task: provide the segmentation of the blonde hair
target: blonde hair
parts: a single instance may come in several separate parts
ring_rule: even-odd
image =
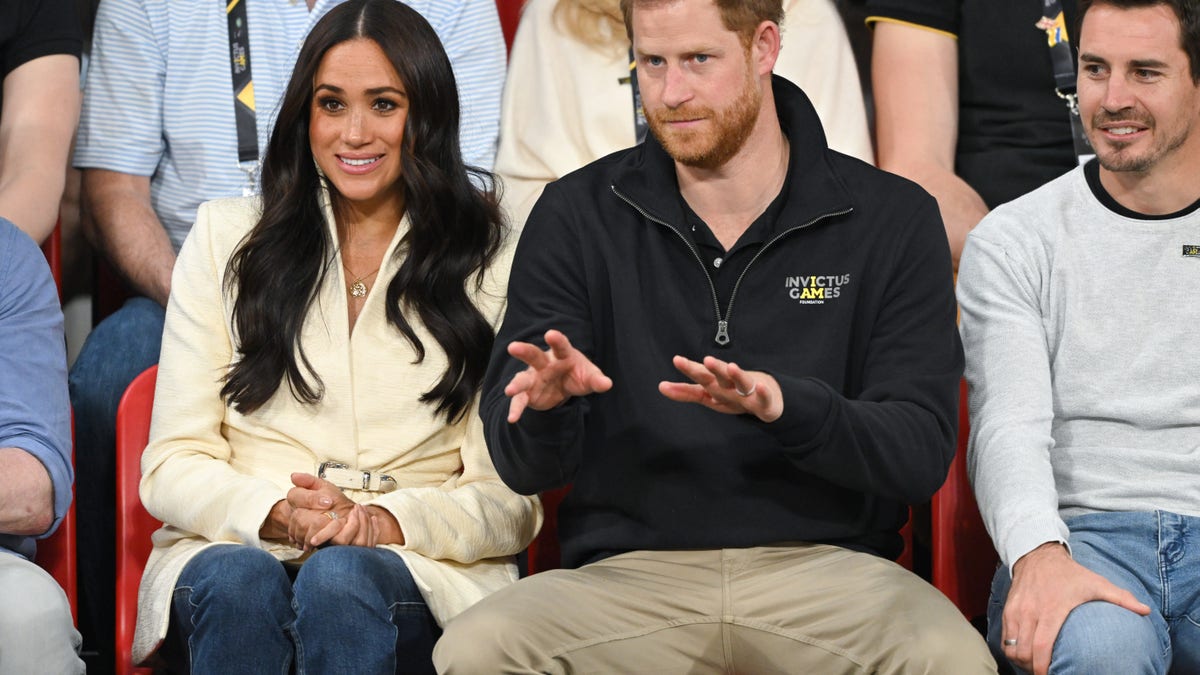
[[[621,37],[625,31],[625,27],[620,6],[620,0],[557,0],[553,13],[553,20],[573,37],[592,48],[603,50],[624,43]]]

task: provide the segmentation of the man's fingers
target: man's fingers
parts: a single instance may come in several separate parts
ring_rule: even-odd
[[[612,388],[613,384],[611,378],[604,374],[599,368],[593,367],[586,379],[585,384],[592,392],[599,393],[605,392]]]
[[[510,424],[515,423],[519,420],[528,404],[529,396],[525,393],[520,393],[510,398],[510,407],[507,420]]]
[[[677,370],[697,384],[704,386],[712,385],[716,377],[702,364],[678,355],[673,358],[673,364]]]
[[[686,403],[704,403],[707,396],[707,394],[703,387],[693,384],[663,381],[659,383],[659,391],[667,398],[674,401]]]
[[[537,346],[530,343],[513,341],[508,345],[507,350],[509,354],[533,368],[544,368],[549,362],[549,358],[543,350]]]
[[[1033,636],[1037,623],[1037,616],[1032,614],[1019,620],[1017,616],[1016,605],[1012,601],[1014,596],[1010,593],[1009,600],[1002,615],[1002,628],[1003,650],[1007,658],[1026,672],[1031,670],[1031,659],[1033,651]]]
[[[1044,675],[1048,672],[1054,644],[1066,616],[1052,616],[1039,622],[1031,638],[1029,662],[1033,675]]]
[[[730,364],[711,356],[706,356],[702,363],[705,369],[709,371],[713,376],[717,385],[724,389],[730,389],[734,388],[734,383],[730,374]]]
[[[527,369],[514,375],[504,390],[505,395],[511,397],[531,389],[535,381],[536,377],[532,369]]]
[[[729,363],[726,369],[726,374],[729,379],[732,386],[739,395],[747,394],[744,398],[752,398],[756,400],[762,400],[764,396],[765,388],[760,389],[756,384],[755,379],[749,374],[734,363]]]
[[[550,351],[556,359],[562,360],[570,358],[575,351],[566,335],[559,331],[555,330],[550,330],[545,333],[544,338]]]
[[[1150,607],[1140,601],[1129,591],[1111,584],[1110,587],[1106,592],[1102,593],[1100,599],[1122,607],[1143,616],[1148,616],[1151,610]]]
[[[697,384],[663,381],[659,385],[659,391],[670,400],[683,403],[696,403],[723,414],[741,414],[742,410],[720,399],[715,398],[703,387]]]
[[[505,395],[511,398],[508,419],[509,424],[518,421],[526,408],[549,410],[571,397],[607,391],[613,386],[612,381],[581,352],[574,348],[564,334],[556,330],[548,330],[544,336],[548,349],[544,351],[529,343],[511,342],[508,347],[509,354],[530,366],[526,370],[514,375],[504,389]]]

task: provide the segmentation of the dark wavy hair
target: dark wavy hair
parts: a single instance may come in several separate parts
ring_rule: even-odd
[[[300,340],[301,329],[322,284],[339,258],[338,244],[329,236],[321,203],[322,190],[327,190],[337,214],[340,196],[333,184],[318,173],[310,148],[309,129],[315,75],[327,50],[344,42],[365,38],[377,43],[404,83],[409,103],[401,160],[400,188],[411,227],[394,253],[403,262],[386,288],[386,318],[416,350],[418,363],[424,359],[426,348],[413,329],[411,317],[417,318],[446,354],[449,364],[438,383],[420,397],[452,422],[464,415],[481,384],[495,333],[468,294],[468,285],[480,288],[484,272],[501,245],[505,227],[495,193],[479,186],[495,184],[490,173],[463,165],[459,143],[459,102],[451,64],[436,34],[420,13],[395,0],[349,0],[330,11],[311,31],[300,52],[262,164],[262,217],[233,254],[224,278],[227,291],[236,291],[233,313],[237,355],[220,391],[226,402],[244,414],[258,409],[273,396],[285,379],[296,400],[311,404],[321,400],[325,387],[309,361]]]

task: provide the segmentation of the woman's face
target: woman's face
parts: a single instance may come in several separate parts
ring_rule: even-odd
[[[386,210],[394,210],[397,221],[403,208],[402,192],[398,184],[401,174],[401,151],[408,109],[408,99],[403,82],[379,46],[372,40],[360,38],[336,45],[327,51],[315,73],[309,133],[310,142],[315,161],[343,198],[358,212],[365,215],[392,216]]]

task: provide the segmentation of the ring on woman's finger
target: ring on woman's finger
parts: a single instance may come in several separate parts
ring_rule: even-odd
[[[334,511],[328,511],[323,513],[331,520],[337,520],[340,516]]]
[[[1018,640],[1014,638],[1009,638],[1003,640],[1004,646],[1015,646],[1018,644]]]
[[[757,386],[757,382],[752,384],[749,390],[743,392],[743,391],[735,386],[734,389],[737,394],[742,397],[748,397],[754,394]]]

